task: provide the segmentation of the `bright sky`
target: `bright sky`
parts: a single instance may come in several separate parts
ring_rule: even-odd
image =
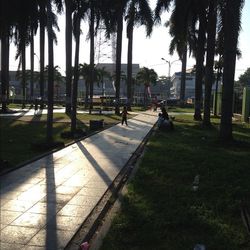
[[[161,60],[162,57],[171,62],[178,59],[177,55],[170,56],[168,52],[169,48],[170,37],[168,33],[168,29],[162,25],[167,21],[169,14],[165,12],[162,16],[162,24],[155,27],[150,38],[145,38],[145,31],[144,27],[136,28],[134,34],[133,63],[138,63],[141,67],[145,66],[146,67],[152,68],[157,72],[159,76],[164,75],[168,75],[168,64]],[[245,4],[242,17],[242,30],[240,34],[239,47],[242,53],[242,58],[237,61],[235,79],[238,79],[239,75],[243,73],[250,65],[249,61],[250,55],[250,18],[249,14],[250,8],[250,0],[245,0]],[[63,74],[65,71],[65,47],[64,43],[65,37],[65,26],[64,15],[58,17],[58,23],[61,31],[57,34],[58,42],[54,49],[55,65],[59,65]],[[86,36],[88,30],[87,26],[83,24],[82,26],[83,33],[81,37],[80,63],[89,63],[89,44],[86,40]],[[126,28],[124,25],[123,38],[122,59],[122,63],[127,63],[127,49]],[[10,57],[10,70],[16,70],[18,63],[14,59],[16,51],[14,46],[11,46]],[[35,42],[35,49],[37,56],[35,58],[35,69],[38,70],[39,66],[39,50],[38,35]],[[178,61],[171,65],[171,74],[181,70],[181,63]],[[190,68],[195,64],[195,60],[192,58],[188,58],[187,67]],[[150,0],[151,6],[154,9],[157,0]],[[111,54],[111,50],[108,46],[103,52]],[[102,58],[101,62],[111,62],[111,60]],[[27,47],[27,58],[29,58],[29,50]],[[29,68],[29,60],[27,60],[27,68]]]

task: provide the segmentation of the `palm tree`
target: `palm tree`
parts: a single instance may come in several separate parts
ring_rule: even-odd
[[[214,67],[216,71],[217,69],[216,76],[215,91],[214,96],[215,94],[214,101],[214,106],[213,111],[215,116],[217,116],[218,115],[217,110],[217,103],[218,99],[217,101],[218,95],[218,85],[222,75],[222,71],[223,67],[222,57],[220,56],[218,61],[215,61],[214,64],[215,64]]]
[[[43,109],[44,97],[44,76],[45,58],[45,36],[46,18],[46,2],[43,0],[38,0],[39,8],[39,31],[40,38],[39,36],[40,54],[39,52],[40,58],[39,62],[40,68],[40,76],[39,80],[40,92],[41,104],[40,108]]]
[[[17,50],[16,59],[20,57],[19,66],[19,67],[22,66],[22,78],[21,83],[22,81],[23,95],[23,108],[25,107],[26,91],[26,73],[25,75],[26,69],[26,47],[30,41],[30,30],[34,29],[34,23],[36,23],[36,19],[38,11],[38,7],[36,1],[30,0],[29,0],[22,3],[18,2],[16,7],[20,10],[19,11],[17,17],[17,21],[15,25],[15,43],[17,46]]]
[[[120,113],[120,109],[119,105],[120,99],[120,93],[121,71],[121,60],[122,44],[123,22],[123,18],[128,0],[120,1],[108,0],[106,1],[105,2],[105,6],[104,11],[105,9],[109,16],[108,18],[106,13],[106,15],[104,15],[104,22],[107,28],[107,32],[115,31],[116,33],[116,62],[115,77],[116,75],[115,82],[115,100],[116,98],[115,112],[118,116]],[[109,19],[109,22],[106,20]]]
[[[121,72],[121,61],[122,43],[123,23],[123,17],[126,4],[126,1],[120,1],[114,3],[115,18],[117,31],[116,32],[116,65],[115,76],[116,74],[115,83],[115,98],[116,100],[115,105],[115,112],[118,116],[120,113],[120,92]]]
[[[89,107],[91,110],[91,106],[89,106],[90,92],[90,88],[91,74],[91,65],[89,64],[83,63],[85,64],[79,64],[79,75],[84,79],[85,83],[85,108]],[[94,69],[94,74],[93,78],[94,82],[95,82],[99,83],[101,75],[99,73],[99,68],[98,70],[95,66]]]
[[[39,11],[38,15],[39,21],[39,33],[40,55],[40,61],[39,59],[40,67],[40,75],[39,84],[40,88],[41,106],[40,108],[42,109],[44,105],[44,97],[45,99],[44,92],[44,83],[45,79],[44,75],[45,67],[45,29],[47,25],[47,13],[46,9],[47,5],[47,2],[43,0],[36,0],[38,1]],[[58,28],[56,20],[57,20],[56,16],[52,11],[51,13],[51,18],[52,26],[56,27],[58,31],[60,29]],[[61,0],[54,0],[58,12],[61,12],[62,8],[62,4]],[[53,29],[52,30],[53,33],[51,35],[56,42],[56,36]]]
[[[94,46],[95,28],[95,23],[96,13],[95,4],[97,3],[93,3],[96,1],[91,0],[89,6],[90,10],[89,25],[90,46],[90,109],[94,108],[93,107],[93,96],[94,74],[94,64],[95,50]]]
[[[90,67],[88,64],[84,63],[85,64],[79,64],[79,75],[84,79],[85,83],[85,108],[89,107],[88,106],[89,98],[89,90],[90,80],[90,76],[91,72]]]
[[[192,10],[190,12],[190,5],[191,7],[190,1],[186,2],[175,0],[175,4],[169,21],[164,25],[169,28],[169,32],[172,38],[169,48],[170,55],[174,55],[173,54],[176,50],[182,62],[181,84],[180,91],[180,105],[182,106],[184,105],[185,97],[186,68],[187,58],[188,44],[191,51],[193,41],[192,37],[193,27],[192,27],[194,19]],[[158,0],[155,11],[155,18],[158,23],[160,20],[160,13],[164,10],[169,10],[169,6],[171,2],[170,0]]]
[[[80,38],[80,28],[81,20],[84,16],[87,9],[87,4],[81,1],[78,1],[76,7],[76,8],[73,19],[73,32],[75,39],[75,53],[74,74],[73,84],[72,95],[72,102],[71,123],[71,132],[73,136],[76,131],[76,123],[77,103],[77,92],[78,88],[79,72],[79,58]]]
[[[47,111],[48,109],[47,118],[47,126],[46,141],[49,146],[53,143],[53,116],[54,96],[54,51],[53,44],[55,40],[56,42],[56,37],[53,29],[53,25],[57,27],[55,20],[56,20],[54,13],[52,11],[52,4],[51,0],[47,0],[46,2],[47,12],[47,27],[48,49],[48,106]],[[59,1],[54,1],[57,7],[57,10],[61,11],[61,1],[57,0]]]
[[[148,104],[149,98],[151,97],[150,90],[150,85],[152,84],[156,84],[156,83],[158,76],[156,72],[152,69],[151,69],[144,67],[137,73],[137,74],[136,78],[137,82],[143,84],[144,86],[144,106],[146,107]]]
[[[30,84],[30,98],[31,102],[33,102],[34,88],[34,31],[35,30],[31,29],[30,38],[30,62],[31,66],[30,67],[31,71]]]
[[[221,8],[223,15],[224,39],[224,51],[223,55],[224,61],[223,82],[222,97],[222,103],[220,131],[220,136],[221,140],[226,141],[230,141],[233,139],[232,132],[232,113],[233,93],[234,83],[235,67],[237,52],[237,48],[238,38],[240,30],[241,18],[241,14],[244,2],[244,0],[225,0],[225,4]]]
[[[69,0],[65,0],[65,14],[66,18],[65,19],[66,23],[65,28],[65,38],[66,44],[65,42],[66,56],[66,107],[65,112],[68,114],[72,113],[71,112],[71,98],[72,78],[72,27],[73,29],[72,22],[72,14],[74,10],[74,8],[73,1]]]
[[[104,83],[104,78],[106,78],[111,79],[111,75],[107,70],[106,72],[105,67],[101,67],[103,68],[95,68],[97,69],[97,73],[99,76],[100,81],[102,88],[102,96],[106,95],[105,94]]]
[[[204,0],[199,3],[199,5],[197,2],[197,9],[199,24],[198,34],[197,45],[195,53],[196,57],[196,67],[195,88],[195,101],[194,106],[195,104],[194,120],[201,121],[202,119],[201,113],[202,101],[202,83],[204,72],[204,58],[205,52],[206,32],[206,5],[205,0]]]
[[[56,67],[55,65],[53,70],[54,78],[54,89],[58,88],[62,83],[65,83],[65,79],[64,78],[60,72],[60,68],[57,64]],[[48,82],[49,70],[48,64],[45,68],[44,72],[44,76],[45,82]],[[56,86],[55,84],[56,82]],[[36,74],[35,75],[36,77]],[[47,92],[48,94],[48,91]]]
[[[209,2],[209,6],[207,36],[207,47],[205,77],[205,93],[204,108],[204,112],[203,125],[207,126],[211,126],[210,117],[210,109],[211,95],[212,87],[214,80],[214,73],[213,69],[214,63],[215,48],[216,34],[217,11],[217,1],[215,0],[210,0]]]
[[[132,66],[133,44],[133,36],[134,26],[137,25],[145,25],[146,27],[146,35],[148,36],[151,34],[153,25],[152,11],[151,10],[147,0],[130,0],[127,12],[127,17],[126,15],[125,20],[127,20],[127,36],[128,40],[127,69],[127,94],[128,106],[128,110],[131,110],[132,90],[132,81],[133,83],[132,74]]]
[[[53,107],[54,87],[54,54],[53,43],[54,41],[52,23],[52,11],[51,0],[47,0],[47,16],[48,44],[48,104],[47,125],[47,135],[46,139],[48,144],[51,144],[53,141]]]
[[[1,74],[0,78],[1,86],[1,98],[2,108],[1,112],[6,113],[8,110],[7,105],[8,95],[9,63],[9,48],[10,36],[13,31],[14,25],[17,21],[16,18],[18,10],[18,8],[13,8],[14,4],[16,4],[15,0],[6,1],[2,0],[0,2],[0,29],[1,51]]]

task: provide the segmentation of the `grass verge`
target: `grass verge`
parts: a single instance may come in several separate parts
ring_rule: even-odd
[[[206,249],[223,250],[250,249],[250,241],[249,236],[241,218],[241,207],[243,201],[247,208],[250,208],[250,170],[249,166],[250,160],[249,148],[250,142],[250,129],[238,124],[234,125],[234,137],[245,142],[228,145],[222,145],[217,141],[218,129],[218,120],[213,119],[213,129],[205,130],[198,122],[194,122],[191,116],[185,116],[177,116],[175,122],[175,131],[171,133],[164,133],[159,131],[151,138],[137,173],[128,187],[128,194],[124,197],[121,210],[114,220],[110,230],[103,243],[102,250],[137,249],[165,249],[170,250],[193,249],[196,244],[204,244]],[[193,190],[193,182],[196,175],[200,175],[200,181],[197,192]]]

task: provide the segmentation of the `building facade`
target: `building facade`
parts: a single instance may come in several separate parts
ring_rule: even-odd
[[[175,99],[180,99],[180,95],[181,77],[181,72],[175,72],[171,78],[171,81],[172,85],[170,89],[170,98]],[[186,75],[185,95],[185,97],[186,101],[187,99],[191,98],[191,99],[195,97],[195,73],[187,72]],[[215,82],[212,87],[212,94],[215,90]],[[202,86],[203,90],[203,94],[205,88],[204,84]]]

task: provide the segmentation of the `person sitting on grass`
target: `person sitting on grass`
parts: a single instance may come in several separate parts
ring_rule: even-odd
[[[162,113],[159,113],[158,116],[157,125],[159,129],[162,125],[164,120],[164,118],[162,117]]]
[[[164,131],[173,130],[174,128],[172,120],[169,119],[169,116],[164,106],[163,108],[162,106],[161,111],[162,111],[161,115],[159,114],[158,122],[159,120],[158,125],[159,129],[163,130]]]

